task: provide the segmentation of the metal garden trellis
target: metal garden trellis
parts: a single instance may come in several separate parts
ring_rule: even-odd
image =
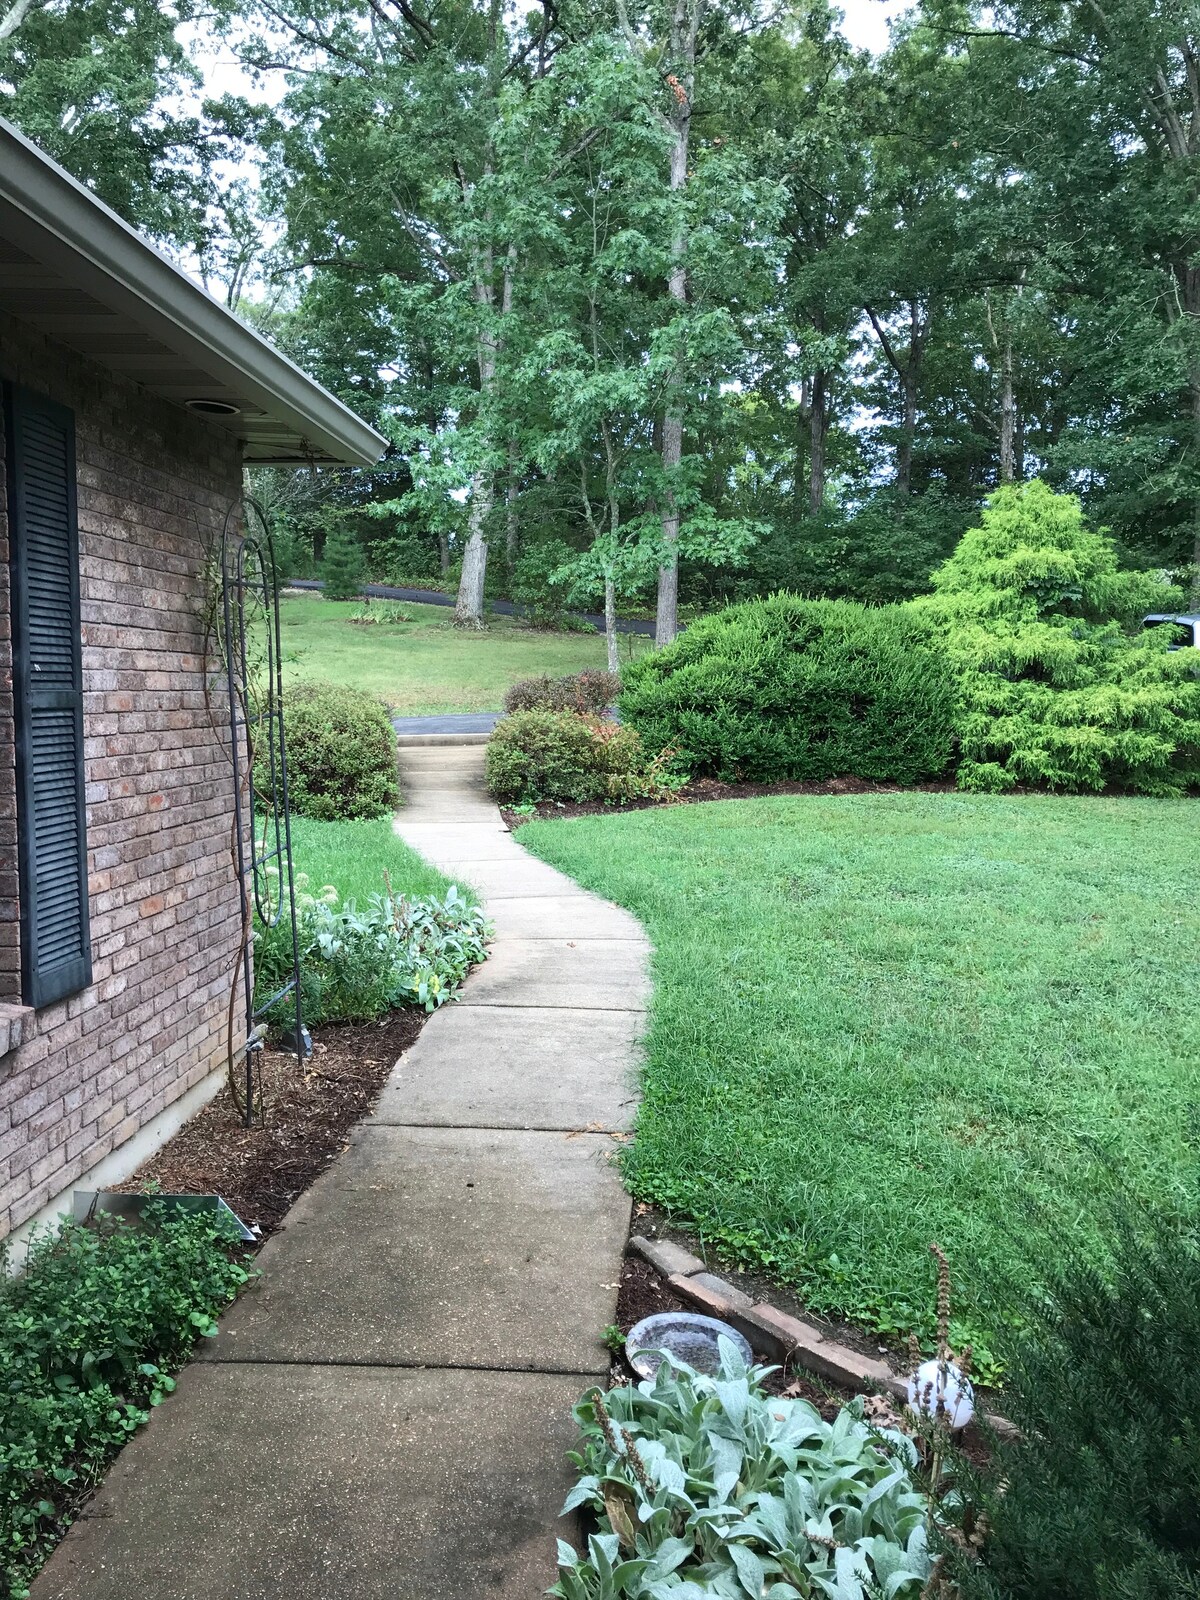
[[[259,502],[247,496],[229,507],[221,534],[221,608],[219,622],[227,692],[234,789],[234,856],[242,910],[241,940],[229,1011],[229,1069],[231,1090],[247,1127],[262,1104],[261,1083],[256,1087],[257,1061],[264,1047],[267,1017],[290,996],[294,1003],[294,1037],[297,1056],[303,1059],[311,1050],[302,1019],[300,969],[282,695],[282,663],[277,570],[269,522]],[[252,950],[254,913],[267,931],[277,927],[286,911],[290,924],[293,972],[286,982],[255,1005]],[[244,1001],[245,1039],[240,1044],[234,1039],[237,988],[241,986]],[[237,1069],[238,1051],[244,1056],[240,1075]]]

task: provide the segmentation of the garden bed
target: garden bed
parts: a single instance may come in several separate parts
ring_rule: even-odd
[[[345,1147],[351,1130],[371,1111],[398,1057],[413,1044],[428,1017],[422,1009],[404,1008],[373,1022],[325,1024],[314,1031],[313,1056],[304,1064],[288,1053],[266,1052],[261,1060],[266,1116],[249,1128],[244,1127],[226,1090],[195,1116],[121,1187],[131,1193],[154,1183],[163,1193],[219,1193],[247,1226],[258,1226],[264,1239],[278,1228],[289,1208]]]
[[[500,807],[509,829],[515,829],[529,822],[609,814],[628,811],[659,808],[665,805],[686,804],[783,796],[827,796],[916,792],[944,793],[954,791],[954,783],[947,781],[906,786],[903,790],[895,784],[873,782],[850,775],[819,781],[788,781],[773,783],[729,782],[708,778],[692,779],[669,799],[637,798],[624,800],[562,801],[541,801],[527,808]]]
[[[650,1316],[672,1311],[695,1311],[695,1307],[672,1290],[666,1281],[649,1262],[632,1253],[624,1259],[618,1294],[616,1327],[626,1336],[639,1321]],[[784,1393],[809,1399],[827,1419],[832,1419],[843,1405],[853,1398],[852,1392],[817,1382],[805,1374],[781,1369],[767,1379],[764,1386],[768,1393]],[[619,1383],[633,1381],[633,1374],[623,1354],[614,1351],[612,1382]]]

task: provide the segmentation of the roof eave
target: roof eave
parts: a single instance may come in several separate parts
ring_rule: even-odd
[[[276,458],[281,465],[321,460],[333,464],[367,466],[379,460],[388,444],[385,438],[230,312],[15,129],[0,119],[0,199],[8,202],[26,228],[26,243],[44,258],[68,263],[74,280],[106,304],[135,318],[145,327],[169,332],[171,345],[222,382],[229,382],[296,431],[303,444],[295,453]]]

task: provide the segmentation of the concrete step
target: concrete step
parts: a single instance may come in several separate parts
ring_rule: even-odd
[[[415,734],[410,733],[397,734],[397,746],[404,749],[415,749],[477,745],[486,745],[491,734],[485,733]]]

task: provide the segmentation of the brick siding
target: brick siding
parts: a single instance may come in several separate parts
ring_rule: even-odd
[[[204,654],[205,558],[241,485],[239,446],[227,434],[61,348],[27,325],[0,315],[0,374],[71,408],[75,415],[80,547],[87,828],[93,981],[87,989],[18,1023],[24,1041],[0,1057],[0,1238],[27,1220],[206,1076],[224,1059],[226,1006],[240,925],[230,850],[231,780],[226,737],[213,728],[205,698]],[[3,466],[0,462],[0,1002],[20,1003],[20,972],[8,548]]]

